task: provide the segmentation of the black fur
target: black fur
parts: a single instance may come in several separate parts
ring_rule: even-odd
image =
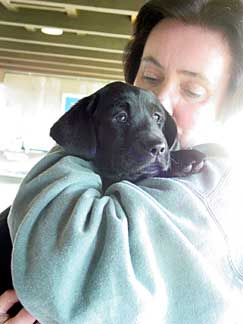
[[[70,154],[78,156],[88,160],[92,160],[102,176],[106,184],[125,179],[135,181],[148,177],[157,176],[180,176],[199,171],[203,164],[204,154],[194,150],[173,151],[177,143],[177,130],[175,122],[162,106],[157,98],[153,93],[122,82],[114,82],[109,84],[90,96],[82,99],[77,103],[52,126],[50,136]]]
[[[62,146],[67,153],[87,159],[92,160],[104,178],[105,187],[115,181],[125,179],[133,181],[154,176],[181,176],[200,171],[203,165],[205,155],[195,150],[174,150],[177,145],[177,130],[175,122],[152,93],[121,82],[115,82],[106,86],[92,95],[81,100],[76,104],[53,125],[50,134],[55,141]],[[0,293],[12,287],[10,264],[12,246],[7,225],[7,216],[10,210],[8,209],[0,215],[1,265],[0,263]],[[19,304],[16,308],[12,309],[13,314],[17,312]]]

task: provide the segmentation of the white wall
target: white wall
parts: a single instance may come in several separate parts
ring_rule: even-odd
[[[76,93],[82,95],[89,95],[105,84],[103,83],[74,79],[18,74],[11,74],[7,73],[4,78],[4,82],[0,86],[0,149],[13,148],[19,145],[23,142],[27,148],[44,149],[48,149],[54,144],[49,136],[49,130],[52,124],[64,113],[62,105],[62,97],[64,93]]]
[[[0,198],[0,212],[12,203],[17,191],[22,178],[31,168],[44,153],[38,152],[28,151],[28,149],[42,150],[47,151],[55,144],[49,136],[49,130],[52,125],[64,112],[64,108],[62,104],[62,98],[65,93],[78,94],[83,97],[94,92],[106,84],[87,80],[61,78],[19,74],[12,74],[6,73],[2,84],[0,82]],[[25,147],[27,152],[21,152],[22,143]]]

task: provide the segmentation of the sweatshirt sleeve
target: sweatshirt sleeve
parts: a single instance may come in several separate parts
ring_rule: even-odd
[[[183,179],[147,179],[136,185],[126,181],[113,184],[103,194],[101,178],[95,171],[91,163],[75,157],[67,156],[59,149],[49,154],[35,166],[23,181],[12,207],[8,222],[13,242],[12,271],[14,287],[22,304],[43,324],[128,324],[161,324],[216,323],[222,316],[223,309],[233,313],[235,308],[227,276],[222,269],[228,266],[227,249],[224,238],[211,216],[202,195],[196,194]],[[198,175],[194,175],[187,181],[200,182]],[[210,163],[203,172],[209,177]],[[242,298],[239,292],[235,291],[236,298]],[[215,181],[216,174],[208,181]]]

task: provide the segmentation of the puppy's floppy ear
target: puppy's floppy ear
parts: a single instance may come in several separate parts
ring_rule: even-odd
[[[175,149],[178,144],[177,132],[177,128],[176,124],[174,120],[169,113],[165,110],[166,118],[165,123],[163,127],[163,132],[166,138],[169,149],[171,150]]]
[[[92,115],[96,107],[96,99],[97,95],[96,93],[92,95],[84,98],[80,100],[67,112],[53,125],[50,131],[50,135],[57,143],[63,147],[66,152],[72,155],[76,155],[88,160],[92,160],[95,156],[96,152],[96,137],[94,125]]]

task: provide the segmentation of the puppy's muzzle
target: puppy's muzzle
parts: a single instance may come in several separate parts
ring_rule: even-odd
[[[140,137],[144,139],[143,141],[144,149],[144,154],[152,161],[159,160],[163,160],[167,154],[169,149],[166,141],[163,137],[157,134],[155,135],[147,134]]]
[[[154,144],[151,148],[150,151],[150,155],[153,157],[157,157],[155,158],[162,156],[165,152],[166,148],[166,144],[161,142],[161,143]]]

